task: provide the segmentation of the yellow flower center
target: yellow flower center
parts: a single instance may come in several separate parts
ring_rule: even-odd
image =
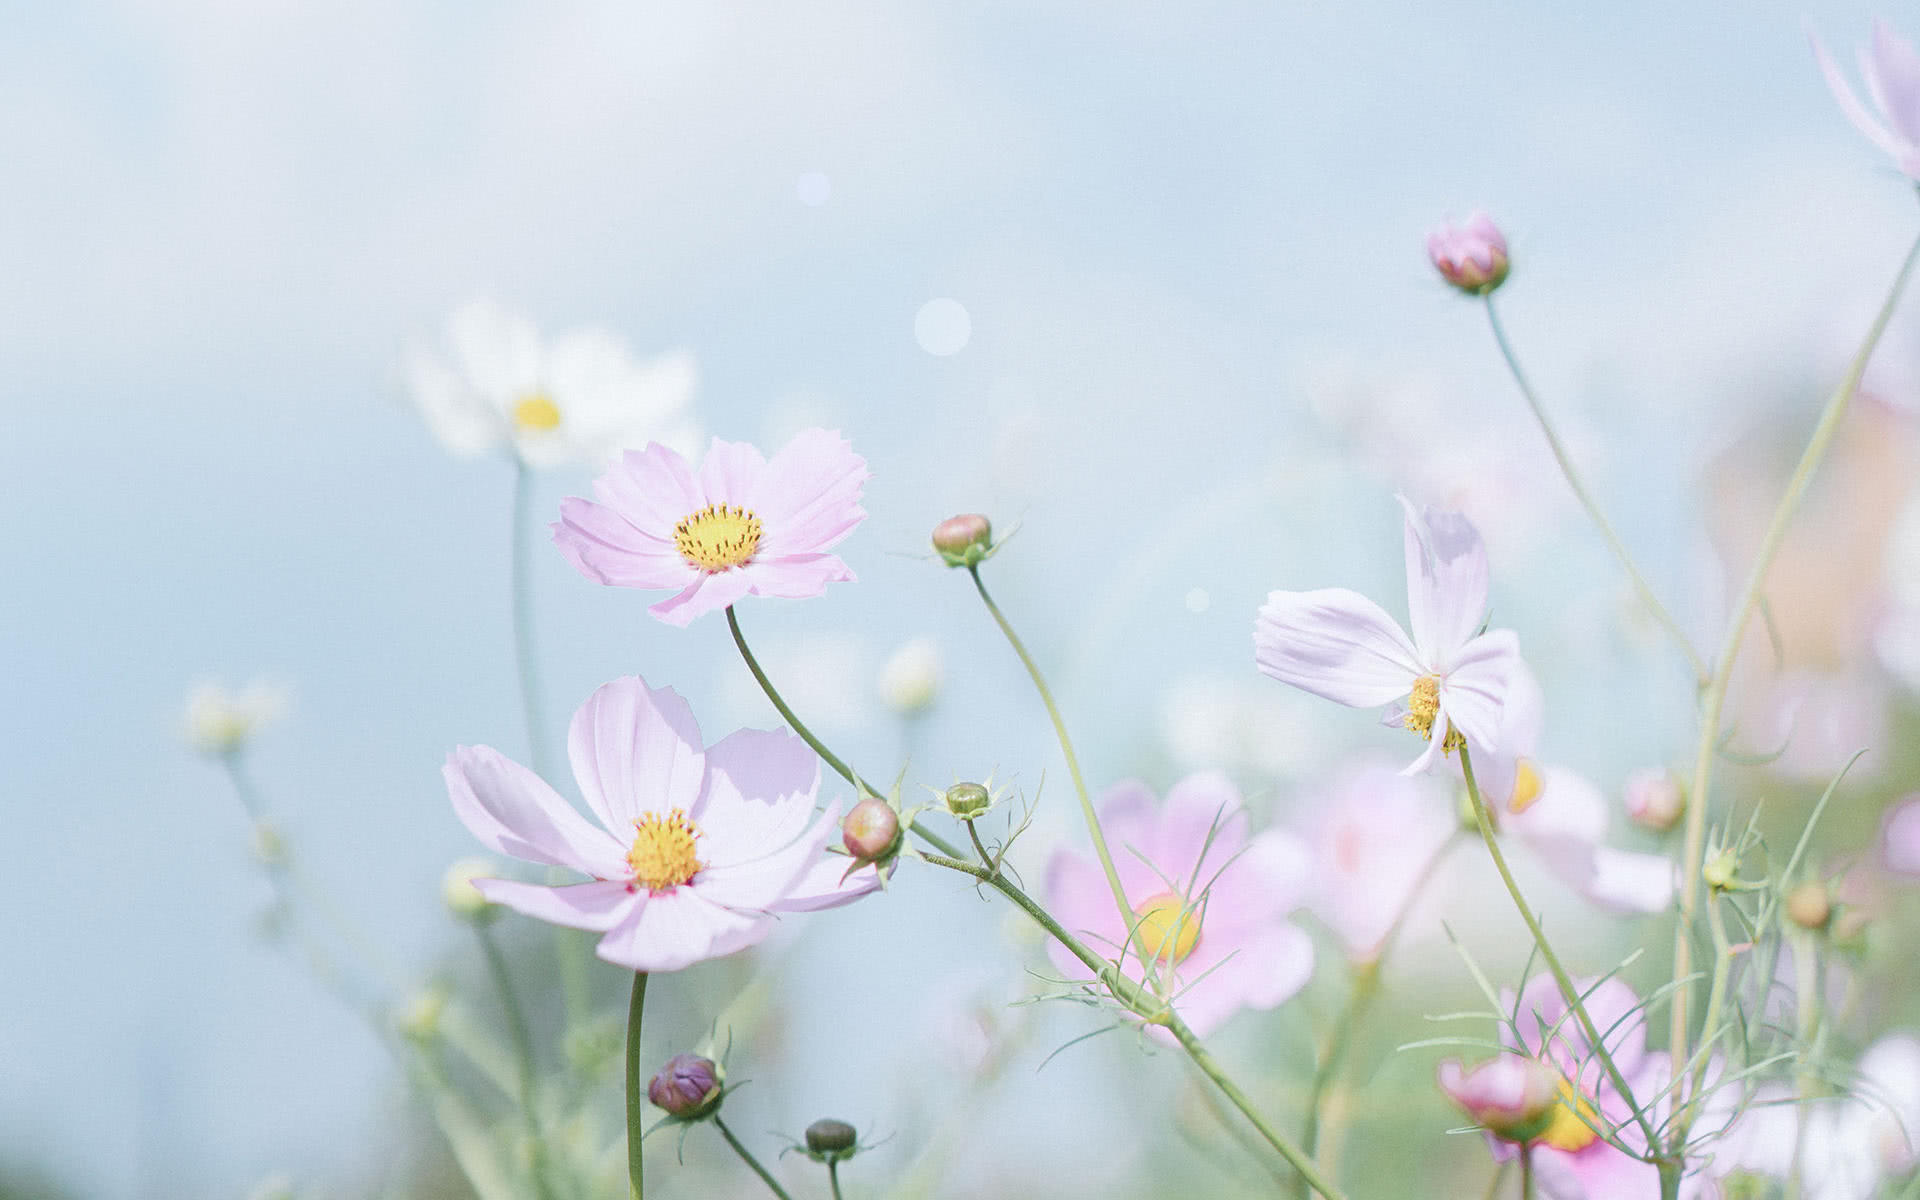
[[[1563,1078],[1557,1087],[1562,1099],[1553,1109],[1547,1128],[1535,1138],[1537,1142],[1566,1152],[1576,1152],[1585,1148],[1599,1139],[1588,1123],[1600,1124],[1601,1119],[1597,1109],[1571,1082]]]
[[[699,831],[688,819],[683,810],[676,808],[663,815],[652,812],[635,820],[635,838],[625,859],[634,873],[633,883],[655,892],[668,890],[686,883],[704,867],[695,854]]]
[[[1200,912],[1189,907],[1187,900],[1179,894],[1167,892],[1150,897],[1137,911],[1138,921],[1136,928],[1135,945],[1142,960],[1156,960],[1170,964],[1177,964],[1189,956],[1197,944],[1201,933]]]
[[[545,392],[535,392],[522,397],[515,405],[513,411],[513,422],[519,430],[531,432],[547,432],[556,428],[561,422],[561,412],[551,398]]]
[[[716,572],[743,565],[751,560],[758,549],[762,533],[761,521],[751,512],[741,507],[725,505],[711,505],[685,518],[674,529],[675,546],[687,562],[703,571]]]
[[[1425,674],[1414,681],[1407,703],[1407,711],[1403,719],[1403,726],[1430,741],[1434,724],[1439,714],[1439,676]],[[1443,746],[1443,751],[1448,753],[1465,746],[1464,736],[1450,725]]]
[[[1507,805],[1508,811],[1516,815],[1523,812],[1538,799],[1543,789],[1543,782],[1538,770],[1532,760],[1523,758],[1517,761],[1514,788]]]

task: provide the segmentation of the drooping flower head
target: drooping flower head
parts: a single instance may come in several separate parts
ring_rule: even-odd
[[[1068,849],[1057,850],[1047,866],[1046,891],[1052,912],[1095,952],[1113,959],[1126,945],[1125,972],[1139,982],[1149,961],[1174,1010],[1202,1037],[1242,1007],[1273,1008],[1297,992],[1312,974],[1312,939],[1285,919],[1306,897],[1311,871],[1305,846],[1290,834],[1272,829],[1252,837],[1237,788],[1218,772],[1202,772],[1175,784],[1163,808],[1144,785],[1131,781],[1112,788],[1102,799],[1100,816],[1127,902],[1138,918],[1137,937],[1128,945],[1128,922],[1118,910],[1102,868],[1090,854]],[[1056,943],[1048,948],[1055,966],[1072,979],[1089,978],[1086,966]],[[1155,1025],[1149,1029],[1158,1038],[1167,1031]]]
[[[488,849],[523,860],[571,869],[593,877],[589,882],[554,887],[501,879],[478,879],[473,884],[487,899],[548,922],[602,933],[599,957],[642,972],[672,971],[751,946],[770,933],[776,913],[816,909],[848,902],[878,885],[871,868],[846,874],[847,860],[822,853],[837,824],[837,805],[814,819],[820,762],[802,740],[783,731],[740,730],[704,750],[691,709],[672,689],[650,689],[639,677],[625,677],[599,688],[573,717],[567,749],[579,788],[599,824],[589,821],[539,777],[486,746],[457,748],[442,771],[458,818]]]
[[[1871,47],[1859,51],[1859,67],[1878,117],[1866,109],[1822,43],[1816,38],[1812,41],[1821,70],[1844,114],[1862,134],[1893,159],[1898,170],[1920,181],[1920,56],[1909,43],[1895,34],[1883,20],[1875,20]]]
[[[1418,733],[1429,744],[1407,770],[1428,770],[1462,744],[1490,757],[1502,752],[1501,723],[1511,677],[1520,661],[1516,635],[1506,630],[1480,632],[1487,606],[1488,570],[1484,547],[1475,528],[1461,514],[1414,507],[1403,498],[1411,637],[1374,602],[1345,588],[1270,593],[1255,622],[1256,663],[1265,674],[1308,692],[1353,707],[1394,706],[1383,722]]]
[[[1507,243],[1502,233],[1485,212],[1474,212],[1463,225],[1447,224],[1431,232],[1427,240],[1428,257],[1435,268],[1450,285],[1471,295],[1484,295],[1498,288],[1506,279],[1510,268]]]
[[[545,468],[571,463],[599,467],[624,448],[656,440],[679,446],[690,445],[695,435],[689,408],[697,373],[692,355],[675,351],[647,361],[635,361],[620,337],[600,329],[585,329],[545,341],[530,321],[482,300],[457,309],[447,325],[445,355],[415,349],[406,365],[410,393],[439,440],[454,454],[469,456],[505,449],[530,466]]]
[[[676,591],[674,596],[650,606],[651,614],[682,628],[703,613],[726,608],[747,594],[791,598],[818,597],[829,582],[853,580],[853,572],[830,550],[866,516],[858,501],[869,474],[865,462],[838,433],[812,428],[797,435],[769,461],[753,445],[714,439],[697,475],[680,452],[659,443],[628,453],[594,483],[597,501],[568,497],[553,528],[555,543],[581,573],[604,585]]]

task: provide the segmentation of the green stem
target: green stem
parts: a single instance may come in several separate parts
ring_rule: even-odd
[[[536,1194],[542,1198],[551,1197],[552,1191],[547,1175],[545,1145],[537,1108],[536,1082],[537,1076],[531,1033],[505,960],[487,923],[478,922],[474,928],[503,1008],[516,1063],[519,1099],[529,1141],[530,1169]]]
[[[1716,902],[1716,895],[1710,894],[1707,900],[1706,911],[1715,950],[1715,963],[1702,1030],[1702,1047],[1708,1045],[1717,1034],[1722,1011],[1725,1003],[1734,953],[1719,906]],[[1710,1059],[1707,1054],[1701,1053],[1692,1073],[1691,1096],[1678,1120],[1690,1123],[1701,1100],[1703,1087]],[[1674,1147],[1677,1152],[1681,1144],[1676,1142]]]
[[[1463,745],[1459,750],[1462,768],[1479,831],[1499,874],[1557,985],[1619,1097],[1628,1105],[1646,1137],[1649,1148],[1656,1144],[1656,1135],[1648,1118],[1634,1098],[1631,1088],[1615,1063],[1576,986],[1556,955],[1512,874],[1501,850],[1493,828],[1490,815],[1475,778],[1469,750]]]
[[[1168,1013],[1167,1027],[1195,1064],[1242,1114],[1274,1149],[1280,1153],[1308,1184],[1326,1200],[1344,1200],[1344,1196],[1320,1171],[1312,1159],[1272,1127],[1193,1033],[1177,1015]]]
[[[790,1196],[765,1168],[746,1148],[737,1138],[720,1117],[716,1115],[711,1120],[726,1141],[743,1161],[747,1164],[780,1200],[791,1200]]]
[[[1533,1166],[1531,1158],[1532,1145],[1530,1143],[1521,1145],[1519,1157],[1522,1200],[1534,1200],[1535,1192]]]
[[[1826,453],[1920,255],[1920,237],[1916,239],[1902,263],[1887,296],[1839,386],[1828,401],[1777,506],[1750,569],[1702,700],[1701,725],[1688,801],[1680,913],[1675,935],[1674,980],[1686,979],[1691,971],[1691,934],[1698,901],[1710,783],[1730,679],[1748,625],[1757,608],[1771,564],[1815,472]],[[1689,988],[1676,988],[1671,1006],[1670,1053],[1676,1080],[1690,1057]],[[1681,1120],[1675,1122],[1673,1148],[1683,1145],[1687,1129],[1684,1109]]]
[[[830,1187],[833,1200],[842,1200],[842,1195],[837,1176],[838,1161],[836,1160],[828,1163]]]
[[[1130,945],[1138,919],[1127,899],[1086,785],[1061,713],[1038,666],[988,591],[976,564],[967,568],[982,601],[1025,668],[1048,714],[1062,752],[1094,846],[1120,915],[1128,928]]]
[[[995,867],[994,859],[982,842],[973,821],[969,820],[964,822],[973,845],[976,851],[980,856],[982,863],[990,869]]]
[[[1630,578],[1643,604],[1674,640],[1687,660],[1700,687],[1708,681],[1706,664],[1677,622],[1659,600],[1637,568],[1630,554],[1588,491],[1523,369],[1501,322],[1492,292],[1485,296],[1485,309],[1494,338],[1516,384],[1531,410],[1569,486]]]
[[[625,1089],[630,1200],[644,1200],[643,1169],[644,1107],[639,1055],[645,994],[648,977],[646,972],[635,972],[630,999],[625,1060]]]

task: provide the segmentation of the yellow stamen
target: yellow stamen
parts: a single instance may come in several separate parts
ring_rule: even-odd
[[[1187,958],[1196,946],[1201,932],[1200,914],[1197,907],[1190,908],[1187,899],[1176,893],[1166,892],[1151,897],[1138,909],[1135,945],[1141,958],[1176,964]]]
[[[1413,683],[1403,721],[1405,727],[1430,741],[1434,724],[1439,715],[1439,677],[1434,674],[1418,677]],[[1464,736],[1450,724],[1443,745],[1443,752],[1450,753],[1465,746]]]
[[[1558,1087],[1561,1097],[1560,1103],[1554,1107],[1548,1126],[1535,1140],[1556,1149],[1571,1152],[1582,1150],[1599,1139],[1588,1123],[1601,1124],[1601,1118],[1595,1105],[1569,1081],[1563,1078]]]
[[[1514,788],[1507,805],[1508,811],[1516,815],[1522,813],[1538,799],[1543,789],[1543,782],[1533,760],[1522,758],[1517,761]]]
[[[716,572],[743,565],[752,560],[759,546],[762,533],[761,521],[751,512],[741,507],[725,505],[711,505],[683,519],[674,529],[675,546],[687,562],[703,571]]]
[[[654,892],[669,890],[686,883],[704,867],[695,854],[699,831],[688,819],[683,810],[676,808],[663,815],[652,812],[635,820],[635,838],[625,860],[634,873],[633,883]]]
[[[561,413],[551,398],[544,392],[535,392],[522,397],[513,408],[513,421],[520,430],[532,432],[547,432],[556,428],[561,422]]]

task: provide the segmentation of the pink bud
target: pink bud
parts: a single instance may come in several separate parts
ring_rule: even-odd
[[[1427,244],[1430,261],[1448,283],[1468,294],[1485,295],[1502,285],[1509,272],[1508,248],[1504,236],[1484,212],[1475,212],[1463,226],[1446,225],[1429,234]]]
[[[1684,789],[1671,772],[1662,768],[1645,768],[1629,774],[1625,787],[1624,804],[1630,819],[1644,828],[1657,832],[1667,832],[1676,825],[1685,811],[1686,799]]]
[[[991,524],[986,516],[978,514],[963,514],[946,519],[937,525],[932,534],[932,544],[949,566],[973,566],[985,559],[991,548]]]
[[[853,806],[842,822],[842,842],[849,855],[861,862],[870,862],[886,856],[898,839],[900,827],[898,816],[886,801],[870,796]]]
[[[670,1059],[650,1081],[648,1087],[648,1101],[672,1116],[684,1120],[695,1120],[707,1114],[716,1105],[721,1093],[719,1069],[712,1060],[692,1054],[679,1054]]]
[[[1437,1069],[1438,1084],[1451,1100],[1478,1124],[1496,1136],[1512,1141],[1524,1141],[1538,1135],[1551,1120],[1559,1100],[1560,1077],[1553,1069],[1531,1058],[1510,1053],[1467,1069],[1457,1060],[1442,1061]]]

